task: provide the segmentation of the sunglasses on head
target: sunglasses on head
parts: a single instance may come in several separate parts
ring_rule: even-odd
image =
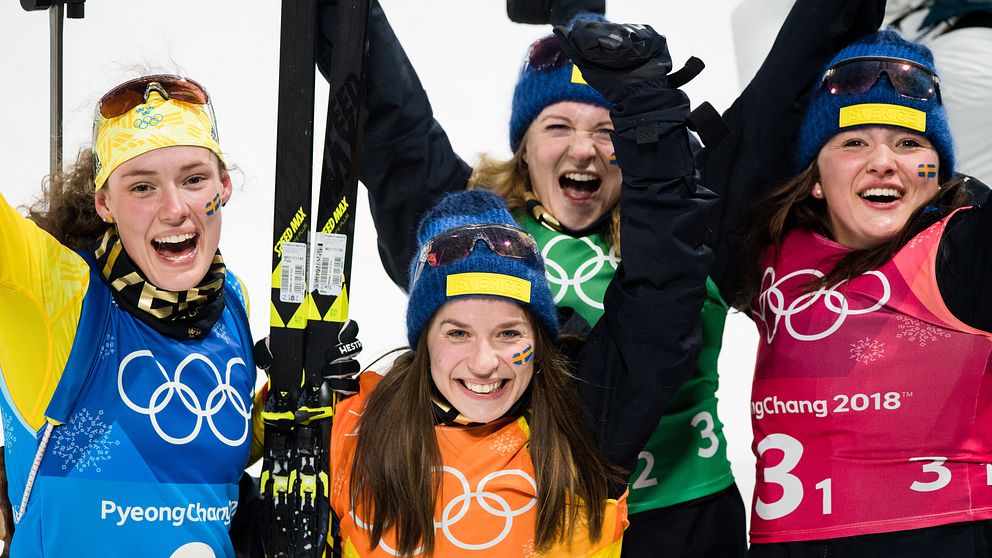
[[[417,281],[425,266],[436,267],[447,265],[466,258],[472,254],[478,241],[482,241],[496,254],[502,257],[517,259],[529,259],[537,256],[538,248],[534,239],[527,232],[511,226],[495,224],[479,224],[454,228],[439,234],[424,244],[418,257],[418,262],[413,279],[413,284]]]
[[[125,82],[113,88],[101,98],[97,106],[97,112],[107,119],[115,118],[125,114],[137,106],[146,102],[152,92],[156,92],[164,99],[174,99],[193,104],[204,105],[210,104],[210,98],[205,88],[195,81],[181,76],[164,74],[145,76]]]
[[[935,97],[940,101],[939,80],[935,74],[920,64],[905,59],[878,57],[863,57],[842,61],[826,71],[821,82],[821,89],[826,89],[831,95],[848,95],[865,93],[873,87],[884,73],[898,94],[904,97],[925,101]]]
[[[159,74],[140,77],[123,83],[108,91],[96,105],[92,129],[92,141],[95,172],[99,174],[100,162],[97,156],[96,147],[98,143],[101,119],[109,120],[126,114],[134,108],[147,102],[150,95],[154,92],[159,94],[165,100],[173,99],[196,105],[205,106],[211,127],[211,133],[215,141],[220,141],[215,115],[210,97],[205,88],[194,80],[177,75]]]

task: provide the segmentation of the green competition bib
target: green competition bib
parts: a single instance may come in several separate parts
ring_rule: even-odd
[[[639,454],[638,465],[630,481],[629,509],[631,514],[676,504],[715,493],[730,486],[733,482],[722,423],[718,418],[716,393],[718,385],[717,365],[728,308],[721,298],[714,282],[707,278],[707,296],[701,313],[703,344],[695,371],[676,394],[651,437]]]
[[[517,211],[514,216],[524,229],[535,238],[545,262],[546,275],[556,306],[572,308],[591,325],[595,324],[603,314],[603,300],[606,289],[613,277],[619,264],[619,259],[603,234],[595,234],[580,238],[573,237],[544,227],[525,212]]]

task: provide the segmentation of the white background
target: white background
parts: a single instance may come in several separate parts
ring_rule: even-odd
[[[90,137],[93,106],[103,92],[118,83],[142,73],[163,71],[187,74],[207,86],[214,100],[222,145],[228,161],[237,164],[235,195],[224,210],[225,228],[221,247],[228,265],[247,283],[253,303],[252,328],[256,339],[267,333],[278,60],[279,1],[129,0],[89,0],[85,19],[65,21],[65,150],[67,162]],[[470,163],[482,152],[509,158],[507,133],[511,93],[527,45],[550,29],[509,23],[503,0],[380,0],[418,72],[439,120],[448,133],[457,152]],[[14,0],[0,1],[0,190],[12,205],[28,204],[39,191],[41,180],[48,173],[49,16],[44,12],[25,13]],[[609,0],[607,16],[612,20],[649,23],[669,38],[670,49],[677,68],[692,54],[706,62],[706,71],[686,87],[694,106],[707,99],[720,111],[729,106],[772,39],[764,30],[741,51],[743,75],[739,77],[730,15],[740,0],[703,0],[696,2]],[[381,269],[366,201],[360,192],[358,231],[351,289],[351,316],[360,323],[366,349],[361,362],[366,365],[385,351],[405,344],[405,298]],[[748,404],[756,338],[753,326],[739,314],[729,317],[721,360],[720,414],[726,426],[734,472],[745,500],[749,500],[754,479]],[[318,74],[317,138],[321,138],[327,90]],[[778,24],[761,26],[774,31]]]

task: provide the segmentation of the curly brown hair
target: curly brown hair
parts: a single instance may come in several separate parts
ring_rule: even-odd
[[[82,249],[90,245],[103,234],[108,226],[96,213],[94,201],[94,174],[93,155],[90,148],[80,149],[75,162],[65,172],[57,173],[46,178],[42,186],[42,194],[28,209],[28,217],[64,245],[73,249]]]

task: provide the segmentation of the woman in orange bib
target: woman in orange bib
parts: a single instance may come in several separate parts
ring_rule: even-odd
[[[684,121],[675,117],[649,139],[621,121],[614,142],[620,163],[649,151],[669,162],[661,174],[625,172],[621,195],[623,260],[605,296],[605,313],[580,349],[559,336],[559,323],[535,239],[517,227],[500,197],[481,189],[451,194],[425,215],[417,231],[418,254],[410,264],[410,297],[407,315],[409,350],[399,357],[385,376],[364,372],[358,394],[338,404],[331,437],[330,503],[338,520],[341,549],[345,557],[428,556],[530,557],[537,556],[618,557],[626,524],[626,479],[665,407],[657,395],[677,388],[692,372],[701,341],[698,321],[712,252],[702,243],[706,233],[704,214],[715,196],[697,186]],[[682,92],[673,89],[665,103],[674,115],[687,113],[689,103]],[[651,363],[632,370],[626,362]]]

